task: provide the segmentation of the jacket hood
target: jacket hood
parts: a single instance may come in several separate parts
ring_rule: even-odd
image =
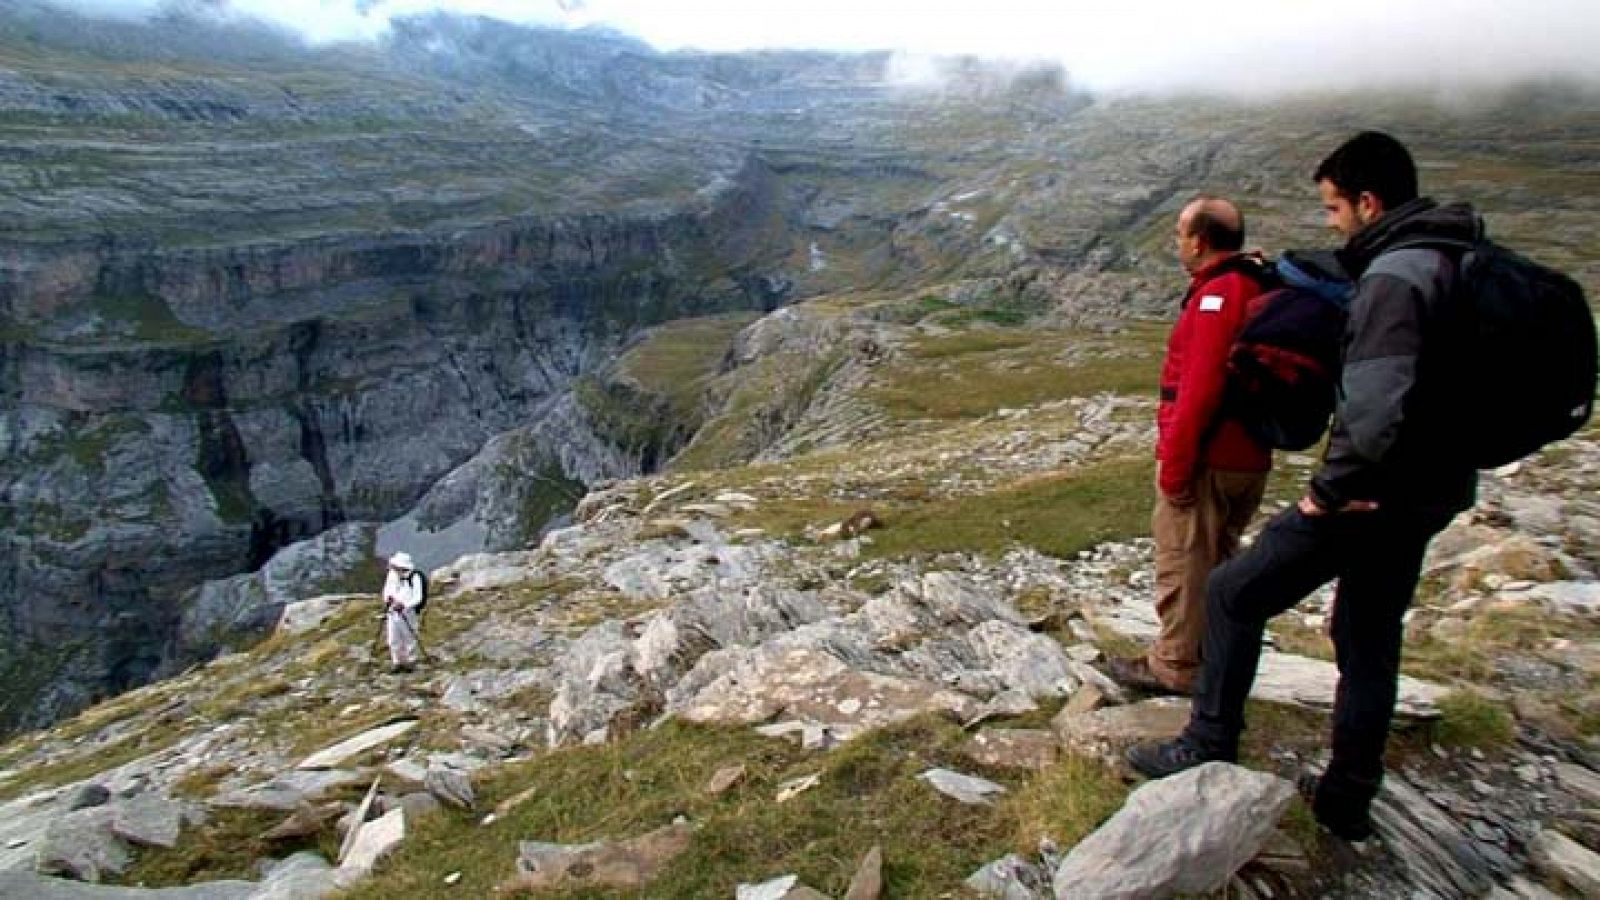
[[[1339,252],[1339,260],[1352,277],[1359,277],[1378,255],[1400,244],[1421,241],[1469,245],[1482,239],[1484,232],[1482,221],[1469,204],[1457,203],[1442,206],[1427,198],[1417,198],[1394,209],[1352,236],[1345,248]]]
[[[1340,263],[1336,251],[1326,250],[1286,250],[1280,256],[1275,267],[1279,278],[1288,286],[1312,292],[1324,298],[1345,305],[1355,286]]]

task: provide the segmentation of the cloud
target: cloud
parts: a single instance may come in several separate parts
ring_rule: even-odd
[[[1251,93],[1297,89],[1371,86],[1472,87],[1554,76],[1600,82],[1600,3],[1589,0],[1437,0],[1423,5],[1382,0],[1341,0],[1336,4],[1298,0],[1215,0],[1199,4],[1174,0],[985,0],[981,2],[909,2],[905,0],[692,0],[209,0],[233,11],[292,27],[317,43],[382,36],[393,17],[441,9],[525,23],[577,26],[602,23],[639,37],[662,49],[893,49],[918,54],[970,54],[1001,58],[1058,60],[1067,67],[1076,83],[1098,88],[1190,89]],[[82,8],[136,14],[158,8],[165,0],[55,0]]]

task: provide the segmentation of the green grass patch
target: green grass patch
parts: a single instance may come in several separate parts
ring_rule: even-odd
[[[187,325],[177,318],[167,303],[158,297],[147,295],[120,295],[96,298],[95,305],[117,334],[125,334],[140,342],[161,343],[195,343],[209,339],[211,335],[202,329]]]
[[[1436,680],[1454,679],[1487,684],[1498,682],[1500,675],[1495,665],[1498,656],[1543,651],[1553,639],[1600,636],[1600,629],[1572,617],[1558,617],[1534,606],[1491,608],[1478,612],[1469,620],[1464,635],[1441,641],[1429,635],[1407,643],[1401,671],[1414,676]],[[1419,588],[1419,594],[1430,587],[1426,581]]]
[[[1100,761],[1073,754],[1066,754],[1054,765],[1035,774],[1000,802],[999,815],[1011,819],[1010,850],[1025,855],[1037,853],[1042,838],[1049,838],[1061,847],[1071,847],[1087,836],[1121,807],[1130,788]]]
[[[0,784],[0,803],[44,788],[65,785],[94,777],[105,771],[167,748],[177,742],[182,733],[170,728],[153,728],[138,733],[106,746],[54,762],[31,766],[20,772],[13,779]]]
[[[1105,541],[1124,539],[1141,533],[1148,528],[1150,463],[1143,459],[1115,459],[1064,473],[1033,479],[983,495],[942,499],[884,512],[884,527],[870,532],[873,542],[866,550],[872,556],[895,557],[916,553],[961,552],[1000,553],[1017,546],[1029,546],[1061,559]]]
[[[978,418],[1004,408],[1021,408],[1050,401],[1105,392],[1134,395],[1153,395],[1158,383],[1163,326],[1153,323],[1134,323],[1127,332],[1112,339],[1091,333],[1003,328],[978,328],[915,342],[905,356],[882,374],[869,396],[894,418],[950,420]]]
[[[255,880],[260,877],[256,862],[265,857],[281,858],[300,850],[315,850],[328,860],[336,859],[340,846],[340,836],[331,824],[316,835],[284,841],[266,842],[259,839],[261,834],[286,819],[289,814],[279,811],[223,808],[209,810],[206,823],[198,828],[186,827],[178,845],[173,849],[150,848],[136,850],[132,864],[115,883],[153,888],[176,887],[222,879]]]
[[[1486,749],[1504,747],[1511,743],[1515,735],[1514,721],[1511,715],[1500,703],[1480,693],[1469,690],[1459,690],[1448,694],[1438,702],[1442,717],[1430,726],[1432,740],[1441,746]]]
[[[879,501],[795,498],[765,502],[754,510],[737,514],[731,521],[735,526],[760,528],[772,535],[797,537],[808,527],[835,523],[870,505],[884,526],[867,532],[872,542],[861,549],[870,557],[894,557],[955,551],[995,553],[1024,545],[1063,558],[1104,541],[1123,539],[1144,533],[1148,527],[1151,463],[1143,458],[1116,458],[1046,476],[1030,478],[985,494],[937,498],[916,484],[890,491]]]
[[[1027,777],[982,771],[955,752],[969,736],[950,721],[928,716],[868,734],[828,753],[807,753],[786,742],[761,738],[746,728],[710,728],[671,722],[603,747],[563,750],[494,772],[475,783],[484,808],[531,788],[532,797],[487,828],[477,825],[475,816],[448,812],[422,822],[381,872],[348,895],[352,898],[488,896],[496,885],[511,877],[520,839],[571,843],[639,836],[683,815],[700,827],[685,854],[674,860],[644,894],[663,897],[727,897],[739,882],[757,882],[790,872],[828,895],[842,895],[861,856],[875,843],[884,847],[884,875],[890,896],[931,897],[959,892],[962,881],[978,866],[1012,849],[1035,850],[1041,835],[1068,846],[1092,830],[1121,803],[1126,788],[1104,768],[1072,757],[1046,772]],[[915,777],[936,764],[957,767],[1008,782],[1012,792],[994,807],[967,807],[940,795]],[[745,764],[747,779],[719,797],[707,796],[704,787],[718,767]],[[783,781],[820,773],[821,784],[781,805],[773,799]],[[545,896],[596,897],[616,894],[592,890],[551,893]],[[444,886],[442,875],[462,871],[458,885]]]
[[[935,360],[1034,346],[1039,340],[1040,334],[1020,329],[1000,329],[976,328],[961,331],[957,333],[926,338],[913,342],[907,349],[908,354],[916,359]]]
[[[674,321],[652,330],[636,345],[624,353],[618,362],[618,372],[636,382],[646,392],[666,398],[672,411],[681,418],[696,415],[700,406],[707,380],[715,375],[734,337],[758,317],[753,312]]]

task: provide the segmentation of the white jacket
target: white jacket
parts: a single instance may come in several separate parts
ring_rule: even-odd
[[[422,601],[422,580],[414,571],[408,579],[403,579],[397,571],[390,569],[387,574],[383,592],[384,599],[396,601],[408,611],[414,611]]]

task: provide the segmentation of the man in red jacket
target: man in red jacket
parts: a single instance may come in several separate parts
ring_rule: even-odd
[[[1201,642],[1206,630],[1206,581],[1213,567],[1236,552],[1240,536],[1260,504],[1271,465],[1271,451],[1251,438],[1241,424],[1220,414],[1230,349],[1244,324],[1250,302],[1260,293],[1260,259],[1241,253],[1245,228],[1241,212],[1228,200],[1202,195],[1186,205],[1178,219],[1176,236],[1179,260],[1192,277],[1169,341],[1161,378],[1158,418],[1158,497],[1152,520],[1155,554],[1156,607],[1161,627],[1160,635],[1144,656],[1109,660],[1112,677],[1127,685],[1158,692],[1191,694],[1199,671]]]

